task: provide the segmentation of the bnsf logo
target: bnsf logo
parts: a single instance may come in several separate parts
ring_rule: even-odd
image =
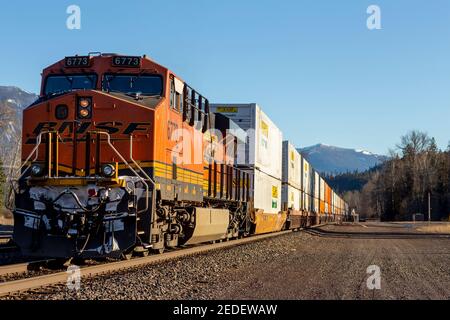
[[[118,134],[129,135],[136,132],[146,133],[149,132],[151,123],[147,122],[137,122],[129,123],[125,124],[120,122],[114,122],[111,121],[107,122],[101,122],[95,123],[95,125],[91,122],[83,122],[79,123],[69,122],[64,122],[60,123],[54,122],[44,122],[38,123],[34,130],[33,129],[33,134],[37,136],[40,132],[45,131],[56,131],[62,134],[70,134],[74,133],[74,127],[76,130],[76,134],[82,135],[88,131],[93,130],[99,130],[107,132],[110,134]],[[35,138],[31,138],[27,140],[26,144],[34,144],[36,140]]]

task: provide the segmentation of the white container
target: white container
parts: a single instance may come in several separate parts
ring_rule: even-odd
[[[232,119],[247,135],[245,144],[238,144],[237,164],[241,167],[246,167],[245,171],[247,171],[254,177],[251,186],[251,197],[252,195],[255,211],[260,209],[269,214],[278,214],[281,210],[282,180],[282,133],[278,128],[262,110],[258,105],[254,104],[210,104],[210,112],[220,113]]]
[[[313,211],[317,213],[320,211],[319,204],[319,200],[320,182],[320,178],[319,173],[315,171],[314,176],[315,181],[314,188],[314,206]]]
[[[333,208],[334,206],[334,214],[337,214],[335,215],[339,214],[339,197],[336,193],[335,195],[335,198]]]
[[[281,180],[273,178],[273,177],[253,168],[251,173],[254,175],[254,179],[251,190],[251,194],[253,195],[254,205],[255,210],[261,209],[267,214],[278,214],[281,210],[281,199],[282,189]]]
[[[336,214],[336,206],[335,208],[336,200],[336,194],[332,189],[331,192],[331,212],[332,214]]]
[[[310,175],[309,177],[310,169],[309,171],[310,166],[309,162],[304,158],[302,158],[302,188],[303,190],[306,194],[311,195],[311,186]]]
[[[210,104],[210,111],[223,114],[231,119],[247,133],[247,144],[238,146],[238,150],[237,161],[238,165],[245,165],[252,166],[264,173],[277,179],[281,180],[282,176],[282,132],[262,110],[256,103],[250,104]]]
[[[339,206],[339,196],[338,198],[337,194],[335,194],[333,205],[334,214],[338,214]]]
[[[311,184],[310,169],[310,165],[308,161],[303,157],[302,158],[302,189],[304,193],[304,200],[303,209],[307,211],[310,211],[311,207],[310,198],[311,200]]]
[[[338,214],[339,214],[340,198],[336,193],[335,211],[337,215]]]
[[[301,210],[302,199],[301,186],[301,175],[302,157],[292,144],[288,141],[283,141],[282,175],[282,203],[288,208],[296,210]]]
[[[325,201],[325,182],[321,176],[320,178],[320,199],[321,201]]]
[[[282,203],[285,204],[287,209],[292,209],[297,211],[301,210],[301,191],[298,189],[291,186],[287,184],[283,184],[282,187]]]
[[[333,206],[333,202],[334,204],[333,199],[334,193],[332,189],[331,191],[331,196],[329,208],[329,213],[332,214],[333,214],[333,209],[334,211]]]
[[[297,189],[301,190],[301,172],[302,158],[299,152],[295,148],[289,141],[283,141],[282,154],[283,154],[282,159],[282,182]]]

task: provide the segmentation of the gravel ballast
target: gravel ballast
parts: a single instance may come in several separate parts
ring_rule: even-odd
[[[169,299],[450,299],[450,239],[362,239],[323,237],[316,236],[300,231],[231,248],[205,253],[89,279],[82,279],[80,291],[70,290],[64,285],[42,289],[37,292],[22,294],[13,298],[26,299],[134,299],[146,300]],[[378,265],[381,271],[381,290],[367,290],[366,282],[369,275],[366,268],[371,265]],[[359,226],[365,232],[370,232],[367,227]],[[333,226],[334,229],[339,230],[340,226]]]

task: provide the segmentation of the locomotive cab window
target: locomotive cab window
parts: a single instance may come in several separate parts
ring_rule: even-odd
[[[170,94],[170,106],[174,109],[179,112],[183,112],[183,95],[184,83],[178,79],[174,77],[171,77]]]
[[[170,88],[170,106],[175,109],[175,86],[174,79],[175,78],[171,77]]]
[[[109,92],[117,92],[132,95],[155,96],[161,96],[163,88],[162,77],[158,75],[142,75],[110,74],[106,74],[103,79],[103,90]]]
[[[182,112],[183,108],[183,103],[182,94],[177,92],[176,93],[176,104],[178,108],[179,112]]]
[[[86,89],[95,89],[97,81],[97,74],[72,75],[68,74],[63,75],[51,75],[47,77],[45,85],[44,93],[45,95],[62,93],[75,90]]]

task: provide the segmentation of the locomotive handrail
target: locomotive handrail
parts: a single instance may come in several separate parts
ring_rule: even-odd
[[[33,154],[36,153],[36,155],[34,159],[32,160],[34,161],[37,159],[38,155],[38,149],[42,141],[42,135],[45,134],[49,133],[49,131],[43,131],[45,132],[40,132],[36,139],[36,141],[37,141],[35,146],[30,153],[26,159],[19,168],[18,171],[19,173],[23,168],[30,160]],[[15,180],[20,180],[26,172],[31,165],[32,164],[29,164],[27,169],[23,171],[21,175]],[[11,181],[13,180],[15,179],[11,179]]]
[[[16,192],[15,188],[13,184],[15,182],[19,181],[25,174],[31,166],[31,162],[30,161],[31,157],[35,154],[33,161],[34,163],[38,157],[39,146],[41,145],[42,141],[42,136],[45,134],[56,133],[58,138],[59,137],[60,137],[58,132],[54,131],[42,131],[37,135],[36,140],[36,144],[35,146],[29,154],[27,158],[23,162],[17,170],[19,174],[28,163],[28,167],[20,174],[18,178],[13,178],[13,175],[7,177],[7,185],[10,185],[10,190],[8,195],[8,199],[11,194],[11,190],[12,188]],[[11,207],[8,202],[6,205],[8,209],[12,209],[12,205]]]
[[[33,162],[38,158],[38,154],[39,148],[42,142],[42,136],[45,134],[56,133],[58,139],[60,137],[59,133],[55,131],[42,131],[37,135],[36,140],[36,144],[25,160],[18,169],[17,171],[21,172],[24,167],[28,165],[28,167],[22,172],[18,178],[14,179],[9,176],[7,181],[13,188],[12,183],[21,179],[26,173],[31,166],[30,160],[34,155]],[[144,211],[147,211],[149,207],[149,187],[145,179],[137,172],[133,168],[125,159],[117,149],[113,145],[111,142],[111,138],[109,133],[102,131],[93,131],[93,133],[102,134],[107,137],[107,143],[116,154],[121,160],[144,185],[146,190],[146,202]],[[130,138],[130,158],[136,166],[155,187],[155,183],[139,165],[132,157],[132,138]]]
[[[126,160],[120,153],[113,145],[111,142],[111,138],[109,133],[102,131],[98,131],[94,133],[106,135],[107,137],[107,142],[108,144],[121,160],[136,176],[145,186],[146,188],[146,206],[144,211],[147,211],[149,207],[149,187],[145,180],[138,174]]]
[[[133,163],[144,175],[153,185],[154,187],[156,184],[152,178],[148,175],[138,163],[134,160],[133,155],[133,137],[134,136],[130,135],[130,158]]]
[[[35,162],[38,156],[38,151],[39,147],[42,142],[42,136],[43,134],[56,133],[58,138],[59,137],[60,137],[58,133],[55,131],[42,131],[44,132],[40,132],[36,138],[37,141],[35,146],[29,154],[27,158],[25,160],[17,170],[17,172],[20,172],[28,163],[28,165],[27,169],[22,172],[18,178],[14,179],[9,176],[7,182],[9,183],[12,181],[17,181],[21,179],[27,171],[30,166],[31,168],[31,163],[29,163],[31,158],[34,154],[36,154],[33,160]]]

